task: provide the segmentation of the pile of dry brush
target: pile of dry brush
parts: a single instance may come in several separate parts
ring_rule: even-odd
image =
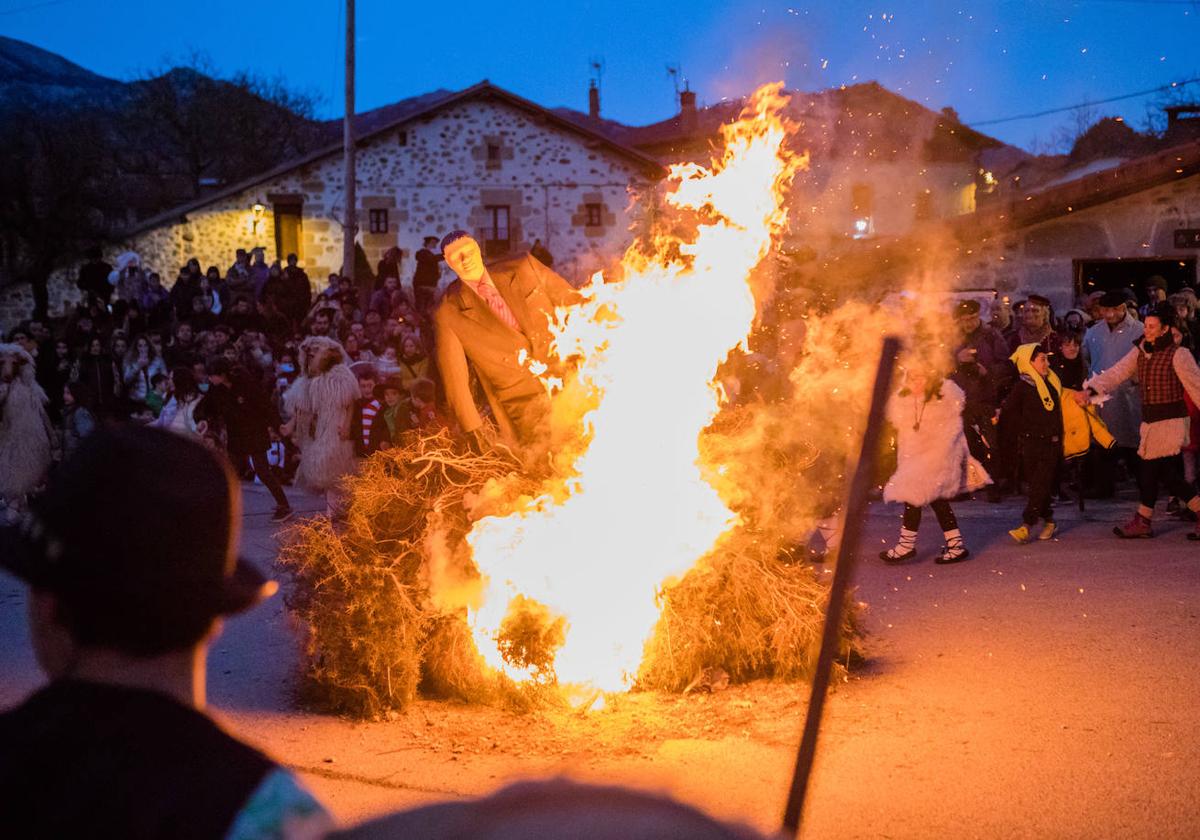
[[[477,652],[461,606],[476,574],[465,541],[473,498],[490,480],[521,488],[521,479],[512,479],[513,462],[500,454],[473,455],[444,433],[410,437],[406,445],[372,456],[349,482],[347,520],[336,528],[320,517],[291,526],[280,559],[296,578],[287,601],[307,629],[304,700],[321,709],[370,717],[402,709],[418,694],[521,707],[554,699],[552,652],[564,632],[561,621],[543,627],[528,617],[537,611],[516,610],[503,627],[500,647],[513,663],[544,675],[540,683],[518,686],[485,666]],[[649,689],[681,691],[706,667],[722,667],[736,682],[765,676],[789,679],[806,677],[814,664],[827,590],[808,565],[786,565],[777,559],[791,538],[777,522],[759,522],[766,507],[739,509],[746,522],[683,578],[665,586],[659,595],[663,614],[647,647],[636,685]],[[746,440],[744,418],[723,431],[719,427],[710,434],[709,446],[721,451],[739,448],[734,440]],[[766,451],[760,457],[801,469],[813,462],[812,452]],[[846,626],[848,647],[856,637],[852,626]],[[527,491],[536,492],[537,483],[530,478]]]

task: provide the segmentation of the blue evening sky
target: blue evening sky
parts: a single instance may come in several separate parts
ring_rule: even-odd
[[[703,103],[741,94],[760,82],[782,78],[791,87],[808,90],[872,80],[935,109],[952,105],[968,124],[1121,95],[1200,75],[1195,46],[1200,39],[1200,4],[1177,0],[1027,0],[894,2],[889,0],[806,3],[799,0],[556,2],[358,0],[359,110],[438,88],[459,89],[485,78],[546,106],[568,105],[585,111],[590,56],[603,56],[603,115],[632,124],[650,123],[674,113],[674,93],[665,65],[678,64]],[[319,96],[321,117],[341,115],[342,0],[0,0],[0,34],[32,42],[103,75],[127,79],[199,50],[223,73],[247,68],[268,75],[282,74],[291,85]],[[1070,112],[1042,118],[980,127],[983,131],[1026,148],[1050,141],[1059,127],[1075,121]],[[1097,107],[1097,115],[1120,115],[1140,127],[1152,96]]]

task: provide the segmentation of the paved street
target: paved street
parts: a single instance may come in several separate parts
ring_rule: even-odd
[[[1195,723],[1200,685],[1200,547],[1183,539],[1189,525],[1164,520],[1156,540],[1127,543],[1109,535],[1128,505],[1096,505],[1083,519],[1073,507],[1061,511],[1062,533],[1054,543],[1014,546],[1003,532],[1016,522],[1017,504],[960,506],[960,520],[976,557],[956,567],[935,566],[936,528],[929,521],[917,563],[893,569],[868,558],[859,575],[859,598],[866,602],[869,664],[840,686],[828,707],[805,836],[878,837],[1193,837],[1200,834],[1200,730]],[[547,742],[543,730],[558,725],[542,714],[520,716],[424,700],[397,720],[363,724],[296,711],[291,697],[297,642],[278,598],[253,613],[231,621],[210,660],[210,697],[216,711],[231,728],[300,770],[343,820],[351,821],[413,803],[486,791],[516,776],[560,772],[662,788],[717,812],[770,829],[778,818],[803,714],[806,686],[752,685],[715,695],[656,700],[660,733],[664,707],[680,724],[669,737],[623,738],[612,733],[650,713],[642,698],[578,724],[586,737]],[[9,578],[0,578],[0,707],[21,699],[39,680],[25,639],[23,589]],[[261,488],[248,487],[244,550],[267,565],[274,551],[269,499]],[[894,512],[880,507],[870,516],[868,546],[882,545],[898,524]],[[718,720],[689,730],[690,720]],[[315,498],[297,507],[320,508]]]

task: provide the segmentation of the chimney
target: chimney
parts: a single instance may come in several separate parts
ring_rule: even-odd
[[[688,132],[696,131],[697,125],[696,93],[686,88],[679,93],[680,107],[680,124],[683,131]]]
[[[588,93],[589,109],[589,117],[593,120],[600,120],[600,92],[594,79],[590,81]]]

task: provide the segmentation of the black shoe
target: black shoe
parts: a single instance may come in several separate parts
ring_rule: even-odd
[[[289,506],[284,507],[277,507],[272,515],[271,520],[274,523],[281,523],[286,521],[293,516],[293,511]]]
[[[890,565],[898,565],[915,558],[916,553],[915,548],[904,554],[893,555],[890,549],[880,552],[880,559]]]
[[[935,559],[935,563],[942,565],[957,563],[967,560],[970,556],[970,552],[965,547],[960,549],[944,549],[940,555]]]

